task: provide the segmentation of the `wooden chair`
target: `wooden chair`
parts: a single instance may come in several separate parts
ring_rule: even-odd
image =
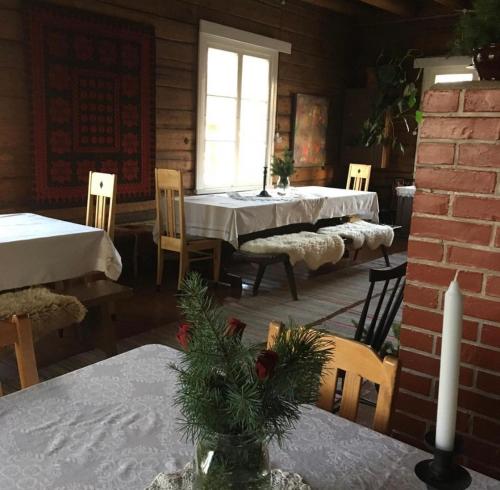
[[[355,164],[351,163],[349,166],[349,171],[346,185],[346,189],[361,191],[367,191],[369,187],[370,176],[371,172],[371,165],[367,164]]]
[[[86,225],[105,230],[113,241],[114,237],[115,223],[116,193],[116,175],[89,171],[88,195],[86,217]]]
[[[32,336],[31,321],[26,317],[20,317],[14,316],[7,320],[0,320],[0,348],[12,345],[14,345],[18,368],[21,388],[26,388],[39,382],[38,374]],[[0,397],[3,393],[0,384]]]
[[[161,287],[164,265],[164,251],[171,251],[179,254],[179,268],[178,287],[179,289],[191,262],[203,260],[213,260],[213,277],[215,282],[219,281],[221,249],[221,241],[217,239],[191,238],[186,236],[184,206],[184,193],[181,171],[166,169],[155,169],[156,189],[156,214],[160,233],[157,246],[157,287]]]
[[[334,351],[333,358],[325,365],[317,406],[328,411],[333,411],[337,396],[337,386],[341,372],[345,372],[341,398],[339,415],[353,421],[357,419],[362,380],[369,380],[379,386],[373,425],[374,430],[386,434],[390,433],[390,425],[396,391],[398,384],[400,365],[397,358],[390,356],[381,359],[371,347],[353,340],[330,334],[327,340],[332,343]],[[270,322],[268,334],[267,347],[271,349],[276,336],[283,325],[278,322]]]
[[[367,295],[356,331],[354,339],[369,345],[377,352],[381,350],[394,321],[403,299],[407,262],[394,267],[379,269],[370,269],[369,274],[369,287]],[[374,288],[377,283],[382,283],[382,288],[378,296],[378,300],[369,326],[366,328],[366,322],[372,299],[374,298]],[[390,287],[392,289],[388,295]]]

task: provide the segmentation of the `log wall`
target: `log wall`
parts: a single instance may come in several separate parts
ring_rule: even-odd
[[[329,96],[331,100],[331,121],[328,138],[328,158],[326,167],[304,167],[297,170],[295,183],[324,185],[332,182],[335,167],[338,163],[342,92],[348,71],[346,60],[348,50],[346,41],[350,25],[348,18],[295,0],[287,0],[286,5],[277,0],[53,0],[57,4],[154,25],[156,34],[157,70],[156,82],[157,98],[157,142],[156,161],[158,167],[180,169],[185,172],[185,185],[188,190],[194,189],[195,175],[197,67],[198,20],[203,19],[287,41],[292,43],[292,55],[280,54],[277,114],[277,125],[281,138],[276,144],[276,151],[281,152],[291,144],[290,137],[293,95],[298,92]],[[0,212],[34,210],[58,217],[77,220],[83,218],[83,210],[79,208],[56,210],[38,210],[32,200],[33,172],[30,150],[29,88],[25,74],[26,66],[24,51],[23,0],[0,0],[0,118]],[[118,206],[119,220],[152,210],[154,201],[135,203],[124,203]]]

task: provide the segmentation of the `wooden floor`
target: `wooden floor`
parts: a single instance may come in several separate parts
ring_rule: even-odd
[[[353,323],[359,315],[366,292],[368,270],[372,267],[384,267],[379,251],[362,250],[355,264],[348,258],[327,269],[314,273],[299,265],[295,267],[299,301],[292,301],[281,265],[268,267],[257,298],[251,295],[251,287],[256,271],[249,265],[235,267],[234,272],[240,274],[244,283],[242,292],[218,285],[214,294],[229,316],[236,316],[247,324],[244,339],[252,343],[264,342],[267,334],[267,326],[270,320],[277,319],[285,322],[291,319],[301,324],[313,324],[351,337],[354,329]],[[159,343],[178,348],[175,336],[180,316],[176,304],[176,274],[177,264],[173,261],[168,263],[164,287],[157,293],[154,283],[154,265],[151,259],[142,261],[138,280],[132,279],[125,268],[123,281],[134,287],[134,298],[117,306],[117,327],[120,339],[119,353],[149,343]],[[37,355],[41,380],[48,379],[104,359],[104,353],[85,347],[85,334],[77,326],[66,330],[62,339],[55,333],[41,340],[37,346]],[[17,373],[12,359],[2,359],[0,363],[0,377],[7,392],[17,389]],[[405,261],[405,240],[396,240],[391,250],[391,262],[395,265]],[[127,251],[121,251],[124,258]]]

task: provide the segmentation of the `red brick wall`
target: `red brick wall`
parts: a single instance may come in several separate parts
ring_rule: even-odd
[[[426,93],[423,100],[424,120],[420,128],[416,160],[416,177],[417,192],[414,203],[409,249],[408,285],[405,292],[400,355],[403,367],[395,417],[395,436],[416,445],[422,445],[423,434],[435,423],[444,292],[457,271],[461,288],[464,294],[464,327],[457,430],[465,439],[464,461],[466,465],[500,479],[500,223],[500,82],[471,82],[440,90],[435,87]]]

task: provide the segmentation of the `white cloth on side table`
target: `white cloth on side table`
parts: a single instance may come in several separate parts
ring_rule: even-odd
[[[160,472],[170,473],[181,470],[193,457],[193,446],[182,438],[180,432],[180,411],[173,403],[178,381],[176,374],[168,365],[179,360],[178,352],[166,346],[147,345],[0,398],[0,490],[144,490]],[[274,442],[270,446],[271,467],[299,473],[314,490],[421,490],[425,487],[414,474],[414,466],[420,460],[429,458],[429,454],[414,447],[312,406],[302,406],[299,420],[281,448]],[[472,483],[470,490],[500,490],[500,482],[471,471]]]
[[[0,259],[1,263],[0,284],[0,291],[59,281],[79,277],[94,271],[104,272],[109,279],[116,280],[120,275],[122,267],[121,258],[108,235],[104,230],[29,213],[0,215]]]
[[[308,267],[313,270],[318,269],[323,264],[332,262],[336,263],[343,257],[345,250],[344,242],[339,235],[321,235],[311,232],[300,232],[255,239],[244,243],[240,248],[241,251],[259,254],[273,254],[284,253],[288,254],[291,265],[295,265],[299,261],[304,260]]]
[[[363,220],[350,222],[335,226],[320,228],[318,231],[319,234],[326,235],[337,234],[344,238],[349,238],[353,241],[352,245],[354,249],[360,249],[365,243],[372,251],[383,245],[389,248],[392,244],[394,239],[394,230],[389,225],[383,225],[367,222]]]

